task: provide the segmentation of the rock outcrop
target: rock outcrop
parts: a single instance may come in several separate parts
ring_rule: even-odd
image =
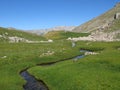
[[[90,35],[86,37],[70,38],[66,39],[68,40],[77,41],[104,41],[108,42],[113,41],[120,41],[120,39],[116,39],[116,35],[119,33],[120,35],[120,31],[112,32],[107,33],[100,31],[102,32],[97,31],[95,32],[94,32]]]
[[[114,17],[114,19],[120,19],[120,12],[118,13],[116,13]]]

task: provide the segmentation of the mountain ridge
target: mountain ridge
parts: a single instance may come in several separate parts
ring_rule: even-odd
[[[77,26],[57,26],[55,27],[46,29],[42,29],[38,30],[40,29],[36,30],[26,30],[26,32],[33,33],[38,35],[42,35],[45,34],[50,31],[62,31],[60,30],[64,31],[62,30],[67,31],[71,31]]]
[[[117,3],[114,7],[101,15],[79,26],[74,29],[73,32],[84,33],[92,33],[89,36],[85,37],[72,38],[68,38],[68,40],[79,41],[83,40],[84,41],[120,41],[120,3]]]
[[[115,15],[116,17],[118,13],[119,15],[120,11],[120,3],[117,3],[114,7],[101,15],[95,18],[94,18],[91,20],[85,23],[84,23],[81,25],[72,30],[74,32],[82,32],[86,33],[94,31],[94,30],[103,29],[109,26],[114,19],[116,19]]]

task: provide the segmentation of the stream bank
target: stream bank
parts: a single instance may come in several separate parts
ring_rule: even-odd
[[[24,85],[23,86],[24,90],[49,90],[48,86],[41,80],[37,80],[35,77],[28,73],[30,72],[26,71],[30,68],[28,68],[23,70],[20,72],[20,75],[24,78],[22,79],[26,80],[26,84]],[[57,63],[64,61],[73,59],[73,61],[77,61],[77,60],[82,58],[86,55],[82,54],[84,55],[80,55],[73,57],[69,58],[57,61],[45,63],[37,64],[37,66],[49,66],[54,64]],[[80,52],[88,52],[85,50],[80,50]]]

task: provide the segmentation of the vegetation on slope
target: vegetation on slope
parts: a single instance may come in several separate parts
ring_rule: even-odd
[[[114,32],[115,33],[114,38],[116,39],[120,39],[120,19],[117,19],[113,21],[110,27],[107,28],[103,31],[106,33]]]
[[[46,34],[45,35],[46,38],[55,40],[66,39],[70,37],[72,38],[75,37],[79,37],[88,36],[90,34],[88,33],[78,33],[66,31],[51,31]]]
[[[45,38],[41,36],[39,36],[35,34],[28,33],[23,31],[17,30],[11,30],[13,29],[10,30],[5,28],[1,28],[0,26],[0,42],[8,42],[8,40],[9,42],[8,37],[15,37],[15,36],[29,40],[36,40],[34,41],[41,40],[45,40]]]
[[[118,19],[114,20],[113,20],[111,24],[108,28],[104,28],[106,29],[103,31],[108,32],[120,31],[120,20]]]

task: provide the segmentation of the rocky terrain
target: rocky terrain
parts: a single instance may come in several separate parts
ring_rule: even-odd
[[[98,31],[94,32],[90,35],[86,37],[70,38],[68,38],[68,40],[77,41],[108,41],[106,42],[113,41],[120,41],[120,39],[116,37],[119,33],[120,35],[120,30],[118,31],[107,33],[105,33],[101,31],[101,32]]]
[[[119,3],[114,6],[115,7],[105,13],[85,23],[77,27],[73,30],[73,32],[88,33],[92,33],[89,36],[85,37],[72,38],[68,38],[68,40],[79,41],[79,40],[94,41],[120,41],[120,3]]]

